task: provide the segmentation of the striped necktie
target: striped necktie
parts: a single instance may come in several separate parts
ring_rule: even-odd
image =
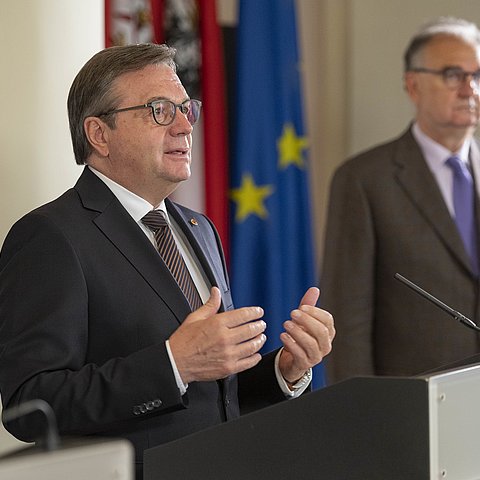
[[[462,162],[460,158],[453,156],[446,161],[447,165],[453,170],[453,198],[455,214],[455,220],[459,232],[461,236],[467,252],[471,260],[473,270],[478,277],[479,266],[476,223],[475,214],[475,191],[473,179],[466,165]]]
[[[203,304],[192,278],[180,253],[176,244],[169,226],[162,211],[160,210],[152,210],[142,218],[142,222],[153,231],[159,254],[185,296],[193,312]]]

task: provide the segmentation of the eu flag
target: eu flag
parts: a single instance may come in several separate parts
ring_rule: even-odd
[[[264,351],[269,351],[282,345],[279,339],[283,322],[290,318],[291,309],[296,308],[308,287],[316,285],[315,264],[313,252],[307,158],[308,140],[304,129],[294,0],[240,1],[238,32],[236,129],[233,164],[231,168],[231,186],[230,197],[233,203],[231,223],[231,265],[233,297],[236,306],[259,305],[264,308],[268,339]],[[314,377],[316,386],[323,385],[322,369],[317,367]]]

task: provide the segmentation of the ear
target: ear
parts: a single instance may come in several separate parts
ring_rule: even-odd
[[[417,104],[419,95],[419,88],[418,75],[415,74],[415,72],[406,72],[404,76],[404,86],[405,90],[414,104]]]
[[[108,140],[108,126],[101,120],[97,117],[87,117],[84,122],[84,130],[87,138],[89,142],[93,148],[99,155],[103,157],[107,157],[109,153]]]

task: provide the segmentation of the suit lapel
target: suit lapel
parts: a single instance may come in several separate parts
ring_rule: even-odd
[[[471,267],[469,259],[454,221],[451,216],[435,179],[424,159],[422,153],[409,130],[399,141],[397,151],[394,157],[394,162],[397,167],[396,178],[416,207],[428,222],[453,256],[471,272]]]
[[[229,291],[229,287],[226,282],[224,267],[225,262],[218,256],[211,253],[219,251],[216,244],[212,244],[212,238],[206,239],[206,231],[210,230],[210,226],[207,219],[202,215],[190,216],[175,204],[166,198],[166,205],[169,213],[175,220],[184,233],[193,249],[212,286],[217,286],[222,293]],[[222,306],[224,310],[230,306],[223,304],[225,299],[222,294]]]
[[[106,185],[86,167],[75,188],[79,194],[85,208],[97,211],[99,215],[94,218],[93,222],[139,273],[170,309],[180,323],[190,312],[189,305],[172,276],[165,265],[159,258],[158,253],[141,229],[124,208]]]
[[[215,237],[206,238],[206,232],[213,232],[209,222],[203,215],[199,214],[189,215],[194,212],[184,209],[167,199],[165,201],[168,212],[175,220],[177,224],[182,230],[193,249],[212,286],[218,286],[222,295],[222,303],[220,311],[230,310],[233,306],[227,278],[224,269],[225,261],[222,252],[218,249]],[[216,380],[222,392],[227,391],[232,383],[236,381],[236,375],[230,375],[224,379]],[[211,252],[219,252],[220,256],[212,254]]]
[[[475,213],[476,217],[477,237],[477,242],[480,242],[480,151],[479,146],[477,140],[473,138],[471,143],[470,154],[470,159],[474,181],[476,194],[475,197]],[[478,245],[480,252],[480,244],[479,247]]]

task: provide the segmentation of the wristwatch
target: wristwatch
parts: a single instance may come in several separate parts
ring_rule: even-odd
[[[302,377],[294,384],[289,387],[294,390],[298,390],[306,386],[311,382],[312,378],[312,370],[310,367],[310,369],[306,371]]]

